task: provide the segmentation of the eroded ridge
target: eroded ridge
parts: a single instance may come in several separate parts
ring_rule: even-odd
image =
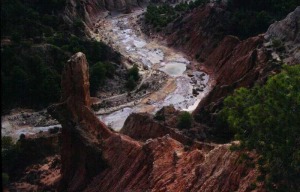
[[[49,108],[49,112],[62,124],[62,149],[61,153],[62,161],[62,169],[61,190],[72,191],[170,191],[217,191],[247,191],[251,182],[255,180],[257,171],[237,162],[239,154],[235,152],[231,152],[228,148],[231,144],[223,145],[217,145],[193,142],[188,146],[184,144],[184,139],[181,139],[179,134],[176,139],[169,135],[166,128],[164,135],[156,135],[152,132],[151,138],[144,141],[139,141],[122,134],[112,131],[105,126],[93,113],[90,109],[90,101],[87,62],[84,53],[76,53],[68,62],[65,67],[62,79],[62,99],[60,104],[53,105]],[[143,129],[143,123],[135,127],[135,132],[144,132],[151,131],[151,125],[147,129]]]

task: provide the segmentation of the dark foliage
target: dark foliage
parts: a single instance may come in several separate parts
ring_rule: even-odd
[[[192,127],[193,118],[191,114],[187,112],[182,112],[184,113],[180,114],[178,122],[178,128],[184,129],[188,129]]]
[[[224,107],[220,113],[220,117],[227,122],[230,127],[235,133],[236,139],[241,141],[239,148],[242,149],[255,150],[260,156],[258,163],[261,175],[258,179],[266,182],[269,191],[286,191],[295,192],[299,190],[300,179],[299,175],[300,171],[300,90],[300,65],[289,67],[286,65],[281,73],[270,78],[264,86],[256,86],[251,89],[242,88],[236,91],[233,95],[226,98],[224,103]]]
[[[232,13],[231,20],[231,27],[232,31],[231,34],[239,37],[242,39],[262,33],[266,31],[271,23],[272,23],[276,20],[280,20],[284,18],[287,14],[294,10],[300,4],[299,0],[240,0],[228,0],[228,10]]]
[[[136,87],[137,83],[140,78],[139,74],[139,70],[137,66],[135,65],[130,69],[129,70],[127,76],[128,77],[127,81],[126,86],[130,91],[134,89]]]
[[[185,3],[180,3],[173,7],[168,4],[164,4],[157,6],[152,4],[147,7],[147,11],[145,15],[145,21],[150,24],[157,28],[157,30],[159,30],[163,27],[167,26],[169,23],[173,21],[187,11],[203,5],[207,3],[209,1],[205,0],[195,0],[197,1],[192,1],[189,3],[183,2]]]
[[[120,62],[120,55],[116,53],[110,48],[103,43],[90,40],[84,37],[84,24],[80,19],[76,19],[71,27],[63,21],[61,14],[65,6],[65,0],[37,0],[33,1],[27,0],[9,0],[1,2],[1,39],[10,39],[12,43],[1,46],[1,66],[2,70],[1,74],[2,86],[2,112],[6,112],[10,109],[16,107],[42,108],[47,106],[51,103],[58,101],[60,96],[60,74],[68,58],[73,54],[79,51],[86,53],[88,61],[91,66],[98,62],[110,61]],[[107,76],[113,76],[113,66],[110,66],[110,62],[106,62]]]

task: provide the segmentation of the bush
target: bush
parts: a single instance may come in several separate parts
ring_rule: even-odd
[[[159,6],[156,6],[151,4],[147,7],[147,11],[145,15],[145,21],[150,24],[157,28],[156,30],[157,32],[161,31],[163,27],[166,27],[169,23],[174,21],[180,15],[186,11],[190,9],[192,9],[201,5],[203,5],[209,1],[206,0],[196,0],[198,1],[192,2],[189,4],[185,2],[177,4],[174,8],[168,4],[164,4]]]
[[[128,77],[126,85],[126,88],[131,91],[136,87],[137,83],[137,82],[140,78],[139,74],[139,70],[137,66],[135,65],[130,69],[129,70],[127,76]]]
[[[90,72],[90,89],[91,95],[95,95],[97,91],[100,86],[100,85],[104,83],[106,74],[106,70],[102,62],[99,62],[97,63],[91,67]]]
[[[236,139],[241,141],[239,148],[243,149],[254,150],[261,156],[258,162],[261,174],[260,178],[265,181],[270,191],[274,190],[283,191],[296,191],[299,189],[300,179],[299,175],[300,169],[300,144],[299,140],[300,136],[300,78],[300,65],[289,67],[285,65],[281,73],[270,78],[264,86],[256,86],[251,89],[241,88],[235,92],[232,96],[227,97],[224,102],[224,106],[219,115],[226,120],[231,129],[234,130]]]
[[[136,81],[135,81],[133,76],[130,76],[126,84],[126,86],[128,89],[128,90],[132,91],[136,86],[137,85]]]
[[[137,66],[135,64],[130,70],[129,68],[128,75],[129,78],[132,77],[134,81],[138,81],[140,77],[139,76],[139,70]]]
[[[179,117],[178,126],[178,128],[184,129],[188,129],[191,128],[193,119],[191,114],[187,112],[183,112]]]
[[[295,9],[299,4],[299,0],[263,0],[265,1],[257,0],[228,0],[228,8],[231,13],[230,23],[232,31],[230,31],[231,35],[235,35],[242,39],[244,39],[265,32],[268,28],[270,24],[274,22],[274,20],[280,20],[284,18],[289,13]]]
[[[2,185],[6,187],[7,185],[8,187],[9,181],[9,177],[7,173],[2,173]]]
[[[165,116],[162,114],[156,113],[154,117],[155,120],[161,121],[165,121]]]
[[[2,148],[4,150],[6,150],[12,148],[14,144],[12,138],[8,136],[4,136],[1,138]]]

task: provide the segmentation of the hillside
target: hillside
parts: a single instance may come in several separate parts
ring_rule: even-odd
[[[1,2],[2,121],[2,172],[3,190],[16,191],[229,191],[286,191],[295,192],[300,190],[299,164],[300,110],[300,89],[299,84],[300,8],[297,0],[270,0],[266,1],[248,0],[209,1],[203,0],[190,1],[118,0],[114,1],[92,0],[77,1],[71,0],[13,0]]]

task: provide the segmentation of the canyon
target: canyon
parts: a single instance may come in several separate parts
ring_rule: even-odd
[[[65,68],[62,82],[63,88],[61,103],[56,105],[51,106],[48,110],[63,126],[62,133],[62,149],[61,190],[74,191],[151,191],[175,191],[197,191],[201,190],[212,191],[216,190],[223,191],[230,191],[234,190],[243,191],[249,190],[250,184],[256,179],[256,173],[255,169],[250,169],[243,163],[237,163],[240,154],[229,150],[230,144],[222,145],[197,142],[193,142],[188,145],[181,144],[180,133],[177,139],[168,134],[161,136],[158,131],[152,132],[151,139],[144,138],[144,140],[135,140],[135,136],[131,134],[131,137],[126,136],[127,132],[125,129],[121,134],[111,130],[96,117],[90,108],[89,86],[86,59],[83,53],[77,53],[68,62]],[[146,136],[151,129],[144,129],[142,125],[136,125],[135,132],[143,131]]]
[[[64,66],[61,83],[62,89],[60,103],[52,105],[42,112],[26,111],[6,116],[2,119],[2,134],[13,136],[16,141],[23,133],[29,141],[38,133],[42,134],[54,128],[62,131],[52,136],[48,140],[56,144],[61,141],[60,156],[56,155],[46,158],[45,163],[34,167],[30,167],[26,170],[40,170],[42,181],[35,181],[36,185],[27,181],[13,184],[15,189],[28,191],[32,190],[85,191],[242,191],[266,191],[264,183],[256,181],[258,174],[258,168],[241,159],[245,153],[252,159],[259,158],[254,152],[240,151],[232,151],[230,148],[239,142],[226,140],[225,144],[214,142],[212,138],[220,136],[224,138],[232,137],[225,127],[216,129],[216,114],[222,106],[224,98],[240,87],[252,87],[255,83],[263,84],[271,74],[279,73],[279,65],[283,62],[293,65],[300,62],[299,47],[300,6],[283,20],[272,24],[266,33],[243,40],[226,34],[222,20],[227,20],[221,15],[226,15],[222,5],[211,3],[206,6],[197,8],[189,13],[180,21],[173,23],[166,28],[168,35],[147,34],[139,23],[143,16],[145,6],[148,2],[143,0],[91,1],[76,1],[70,0],[66,6],[65,19],[70,22],[78,17],[83,18],[87,35],[92,39],[104,42],[121,54],[124,67],[129,70],[135,63],[140,70],[141,79],[136,89],[130,92],[98,99],[90,96],[89,65],[85,53],[79,52],[73,55]],[[181,130],[177,128],[178,119],[182,111],[189,111],[195,120],[191,129]],[[273,45],[274,39],[279,39],[286,51],[278,51]],[[116,102],[113,107],[96,107],[105,101]],[[156,84],[150,89],[139,91],[144,84]],[[155,114],[163,114],[165,118],[163,122],[156,119]],[[43,141],[41,145],[49,146],[49,142]],[[179,1],[169,1],[174,4]]]

